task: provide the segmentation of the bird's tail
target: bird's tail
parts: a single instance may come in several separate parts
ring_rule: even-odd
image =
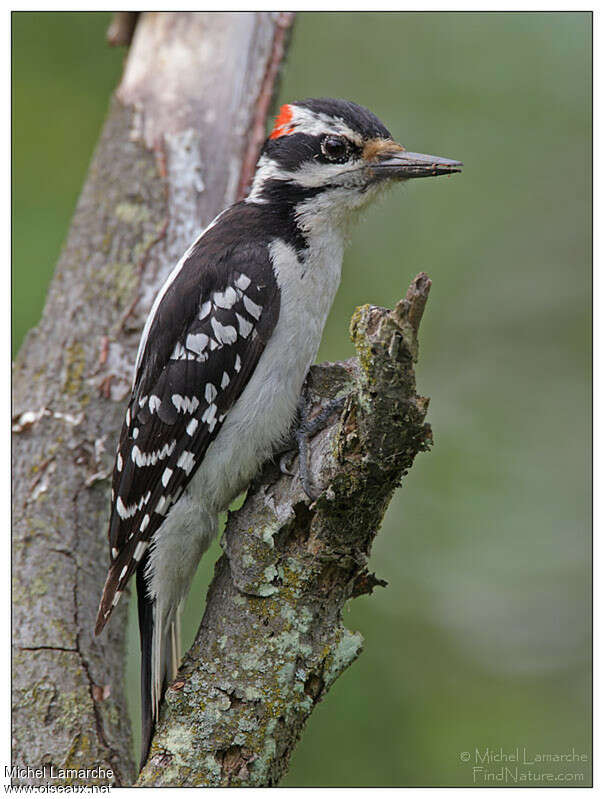
[[[149,595],[146,576],[147,556],[137,569],[137,589],[139,628],[141,651],[141,698],[142,718],[141,769],[147,759],[150,746],[159,712],[159,706],[167,686],[176,676],[180,660],[180,623],[178,609],[168,616]]]
[[[192,503],[185,492],[174,508],[139,565],[137,572],[137,585],[141,649],[142,735],[142,761],[147,758],[160,704],[167,686],[176,675],[179,665],[180,652],[179,639],[179,607],[186,596],[200,559],[216,533],[218,518],[215,513],[210,513],[197,503]]]

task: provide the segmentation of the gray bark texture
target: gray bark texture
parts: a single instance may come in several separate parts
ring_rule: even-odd
[[[345,408],[336,422],[314,437],[309,458],[313,480],[321,495],[312,503],[301,489],[298,477],[284,476],[274,464],[268,464],[248,492],[244,506],[229,515],[222,543],[225,554],[219,559],[207,597],[205,614],[195,641],[167,694],[148,760],[137,782],[143,786],[275,786],[285,773],[291,753],[310,714],[340,674],[356,659],[362,649],[362,637],[342,626],[342,609],[349,599],[371,591],[380,581],[366,569],[371,547],[392,494],[418,453],[431,446],[431,430],[424,420],[429,402],[416,394],[413,364],[418,352],[417,331],[431,284],[423,272],[414,279],[404,299],[391,311],[367,305],[356,311],[350,330],[359,357],[340,363],[327,363],[312,368],[305,386],[311,413],[319,412],[330,400],[345,397]]]
[[[108,561],[106,532],[112,462],[140,332],[155,293],[199,229],[243,193],[251,178],[292,15],[267,13],[145,13],[138,18],[124,75],[113,102],[49,293],[42,321],[25,341],[14,367],[13,766],[70,770],[54,783],[131,785],[136,778],[123,684],[126,605],[119,606],[101,639],[91,634]],[[432,433],[424,421],[428,401],[416,394],[413,364],[417,357],[417,332],[431,282],[421,273],[393,311],[367,306],[356,311],[350,327],[358,358],[312,368],[305,391],[313,414],[337,396],[345,399],[344,411],[313,439],[309,465],[320,499],[311,503],[295,478],[269,463],[250,489],[242,509],[230,514],[200,630],[174,684],[168,689],[150,755],[137,783],[146,786],[276,786],[312,710],[361,651],[362,637],[345,629],[341,619],[343,605],[381,583],[367,568],[371,546],[391,496],[417,453],[429,447]],[[43,784],[49,777],[24,774],[15,783]],[[77,771],[95,768],[112,773],[90,774]]]
[[[27,337],[16,360],[13,375],[13,767],[48,770],[44,776],[25,772],[13,782],[33,785],[47,783],[50,770],[71,770],[53,783],[129,785],[136,777],[123,683],[126,604],[120,606],[102,638],[92,638],[95,615],[108,564],[106,532],[109,506],[109,476],[142,325],[156,291],[193,238],[218,212],[238,198],[248,182],[271,99],[292,15],[268,13],[146,13],[139,16],[122,82],[115,95],[52,282],[40,324]],[[96,767],[106,774],[78,773]]]

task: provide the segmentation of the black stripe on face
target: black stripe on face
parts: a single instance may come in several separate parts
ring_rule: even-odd
[[[278,164],[280,168],[289,172],[298,170],[303,164],[311,161],[318,155],[322,155],[320,146],[322,135],[310,135],[302,133],[293,133],[274,139],[268,139],[263,147],[262,154]]]
[[[316,163],[331,164],[335,161],[327,157],[322,148],[322,143],[326,136],[338,136],[338,134],[325,132],[325,134],[313,135],[301,133],[294,133],[271,140],[267,140],[261,154],[276,162],[281,169],[288,172],[295,172],[302,169],[306,163]],[[362,149],[359,145],[342,135],[345,140],[348,148],[346,161],[361,157]]]

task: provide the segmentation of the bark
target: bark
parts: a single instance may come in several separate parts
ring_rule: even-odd
[[[106,39],[108,44],[113,47],[122,46],[127,46],[131,43],[136,25],[139,12],[134,12],[120,11],[115,13],[106,34]]]
[[[337,422],[314,437],[310,460],[314,484],[322,490],[317,502],[309,502],[296,477],[282,476],[274,464],[268,464],[239,511],[230,513],[222,543],[225,554],[218,560],[198,635],[166,697],[150,755],[137,784],[145,786],[275,786],[287,769],[289,757],[309,716],[337,678],[359,656],[362,646],[361,634],[348,631],[342,624],[342,608],[349,599],[384,584],[367,570],[371,546],[391,496],[418,453],[431,445],[431,430],[424,422],[428,401],[416,394],[413,364],[418,355],[417,332],[431,283],[425,274],[418,275],[393,311],[364,305],[352,318],[351,333],[359,357],[346,362],[313,366],[306,386],[313,412],[335,397],[345,396],[345,408]]]
[[[123,691],[125,602],[100,640],[92,637],[95,614],[108,563],[106,531],[109,505],[109,475],[142,324],[155,293],[191,240],[222,208],[236,200],[238,188],[246,183],[257,135],[267,112],[292,15],[271,13],[145,13],[138,20],[123,79],[111,106],[49,293],[40,325],[27,336],[14,366],[13,523],[13,766],[47,770],[45,774],[23,773],[13,781],[24,784],[45,784],[52,769],[102,769],[102,774],[67,774],[53,783],[130,785],[135,777],[127,710]]]

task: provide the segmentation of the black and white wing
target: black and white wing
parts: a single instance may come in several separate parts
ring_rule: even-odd
[[[225,246],[224,238],[211,231],[205,234],[181,261],[160,292],[143,333],[133,388],[119,442],[113,474],[110,532],[111,565],[102,597],[96,627],[97,634],[102,630],[130,577],[142,560],[152,537],[198,468],[211,441],[216,437],[227,414],[242,393],[278,320],[280,296],[266,246],[248,241]]]

